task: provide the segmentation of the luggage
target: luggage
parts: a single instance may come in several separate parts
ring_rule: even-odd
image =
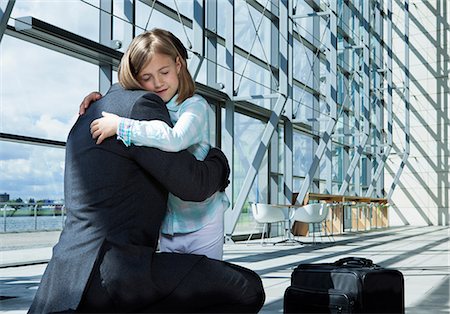
[[[291,286],[286,289],[284,296],[284,313],[404,313],[404,282],[402,273],[397,270],[384,268],[375,264],[369,259],[353,257],[347,257],[333,263],[301,264],[295,268],[291,276]]]

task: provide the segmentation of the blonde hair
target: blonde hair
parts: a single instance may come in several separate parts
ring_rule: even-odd
[[[135,37],[126,51],[121,60],[118,71],[118,79],[123,88],[128,89],[143,89],[138,81],[137,76],[142,69],[149,63],[155,54],[163,54],[173,58],[174,62],[178,59],[181,64],[179,75],[179,82],[177,103],[179,104],[188,98],[193,96],[195,91],[195,84],[187,68],[187,50],[178,38],[168,31],[161,29],[155,28],[150,31],[145,32]]]

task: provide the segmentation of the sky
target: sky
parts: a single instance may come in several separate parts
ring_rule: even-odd
[[[65,142],[68,132],[78,116],[78,106],[85,95],[98,88],[98,67],[50,50],[12,37],[5,34],[0,44],[0,132],[56,140]],[[26,201],[30,198],[39,199],[63,199],[63,191],[64,149],[0,141],[0,193],[9,193],[11,199],[21,198]],[[90,6],[80,5],[80,1],[30,1],[18,0],[11,15],[14,18],[30,15],[94,39],[98,36],[98,27],[83,22],[82,17],[97,21],[97,13]],[[64,12],[77,12],[77,14],[61,14]],[[14,20],[10,19],[9,25],[14,25]],[[5,0],[1,2],[4,10]]]

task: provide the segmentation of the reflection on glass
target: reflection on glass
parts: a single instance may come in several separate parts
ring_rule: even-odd
[[[182,25],[178,19],[173,19],[165,15],[154,9],[150,8],[152,7],[140,1],[136,1],[136,24],[138,28],[136,30],[136,35],[140,34],[146,30],[150,30],[154,28],[163,28],[171,32],[177,36],[182,42],[188,50],[191,48],[193,41],[193,31],[188,27]],[[177,1],[178,5],[181,1]],[[191,3],[190,1],[187,3]]]
[[[295,119],[302,122],[306,124],[311,124],[313,120],[314,116],[313,117],[314,107],[316,102],[314,100],[314,96],[303,88],[297,87],[299,86],[294,86],[293,91],[293,115]]]
[[[313,86],[314,75],[313,74],[313,67],[316,62],[320,62],[318,58],[314,54],[314,53],[300,42],[294,39],[294,50],[296,53],[294,60],[293,69],[294,79],[298,80],[312,88]]]
[[[233,204],[240,192],[254,155],[259,145],[265,125],[262,121],[237,113],[235,115],[235,136],[234,163],[233,167],[234,171],[233,176],[234,187],[233,194]],[[267,202],[268,192],[268,188],[267,184],[268,180],[267,152],[266,152],[261,166],[255,179],[241,213],[235,233],[248,233],[253,224],[253,220],[251,212],[249,208],[249,202]]]
[[[271,52],[270,46],[271,42],[271,24],[270,20],[252,7],[251,5],[244,1],[237,1],[235,4],[235,12],[240,12],[235,15],[235,44],[255,56],[266,62],[267,62]]]
[[[2,109],[0,113],[2,122],[0,128],[1,132],[34,137],[61,141],[65,141],[69,131],[78,116],[78,108],[81,101],[89,92],[98,89],[98,66],[85,62],[51,50],[5,35],[0,45],[2,56],[0,74],[2,79],[1,90]]]
[[[262,95],[266,95],[271,93],[270,85],[271,73],[265,68],[263,68],[252,62],[244,59],[243,57],[236,55],[235,58],[235,88],[238,92],[237,96]],[[265,108],[271,108],[271,99],[256,99],[251,102]]]
[[[40,20],[94,41],[99,41],[99,0],[88,0],[86,1],[16,1],[11,15],[12,19],[10,19],[9,24],[14,25],[14,19],[26,16],[31,16]]]
[[[311,137],[306,135],[299,132],[294,132],[294,137],[293,141],[294,145],[293,152],[293,175],[298,176],[305,177],[307,174],[310,167],[312,163],[313,157],[315,153],[315,146],[314,141]]]

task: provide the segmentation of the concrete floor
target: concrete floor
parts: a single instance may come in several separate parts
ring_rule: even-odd
[[[319,244],[270,244],[261,245],[259,240],[253,240],[248,243],[242,242],[225,245],[225,260],[255,270],[262,278],[266,293],[266,302],[260,313],[282,313],[284,292],[290,283],[290,276],[294,267],[301,263],[310,263],[333,262],[341,257],[355,256],[368,258],[383,267],[398,269],[403,273],[405,282],[405,313],[450,313],[449,290],[450,269],[449,244],[449,227],[413,227],[409,226],[348,234],[334,237],[334,243],[324,237]],[[20,233],[0,234],[0,313],[25,313],[30,305],[51,252],[51,248],[57,241],[60,232],[39,232],[35,233]],[[310,238],[302,237],[301,241],[310,242]],[[269,239],[273,242],[281,239]]]

